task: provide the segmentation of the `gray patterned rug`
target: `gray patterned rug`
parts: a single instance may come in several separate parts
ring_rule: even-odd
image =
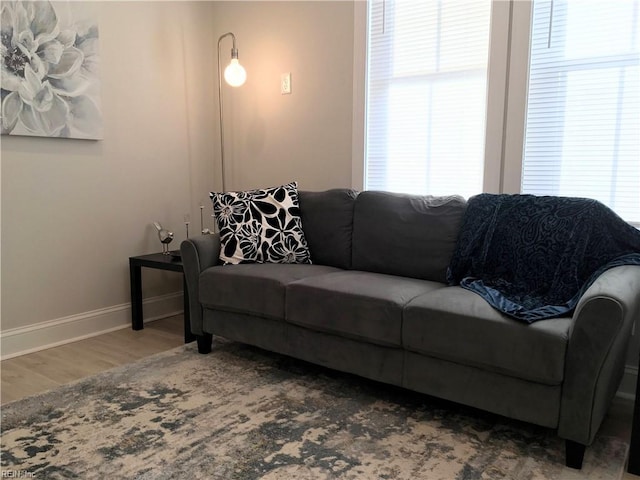
[[[583,471],[564,468],[564,444],[551,431],[322,368],[239,344],[222,341],[215,344],[211,355],[197,355],[193,343],[46,393],[9,404],[2,408],[1,468],[3,477],[8,475],[46,479],[71,478],[184,479],[411,479],[447,480],[460,479],[621,479],[627,446],[621,439],[601,437],[587,451]]]

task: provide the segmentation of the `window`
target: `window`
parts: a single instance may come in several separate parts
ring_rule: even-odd
[[[386,0],[370,2],[368,29],[369,47],[368,58],[365,188],[435,195],[457,193],[468,196],[481,192],[484,166],[484,145],[488,51],[491,1],[428,1]]]
[[[595,198],[612,208],[629,221],[640,224],[640,33],[639,28],[640,2],[627,0],[579,2],[562,0],[535,0],[533,7],[528,100],[522,182],[522,191],[526,193],[586,197]]]
[[[508,0],[481,1],[435,0],[369,0],[366,46],[366,108],[364,130],[363,188],[438,195],[458,193],[467,197],[482,191],[592,197],[604,202],[630,223],[640,226],[640,0]]]

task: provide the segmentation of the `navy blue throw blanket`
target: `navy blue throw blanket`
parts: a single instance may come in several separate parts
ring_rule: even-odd
[[[495,308],[514,318],[528,323],[547,318],[562,316],[572,311],[585,291],[602,272],[611,267],[629,264],[640,265],[640,232],[598,201],[589,199],[524,195],[504,195],[480,194],[469,199],[458,240],[447,274],[449,285],[459,285],[480,295]]]

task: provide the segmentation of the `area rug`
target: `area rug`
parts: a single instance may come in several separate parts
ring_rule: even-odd
[[[628,444],[620,439],[600,436],[587,451],[582,471],[564,468],[564,443],[549,430],[330,370],[232,342],[216,341],[212,354],[198,355],[193,343],[34,397],[11,403],[2,408],[1,475],[54,479],[64,478],[191,479],[266,479],[289,480],[346,479],[468,480],[475,479],[621,479]]]

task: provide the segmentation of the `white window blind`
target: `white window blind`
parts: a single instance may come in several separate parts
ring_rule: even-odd
[[[640,2],[636,0],[594,1],[535,0],[533,8],[529,85],[522,183],[522,192],[544,195],[578,196],[598,199],[613,209],[624,219],[640,226]]]
[[[482,0],[426,0],[381,0],[369,2],[368,40],[367,101],[365,188],[369,189],[438,195],[457,193],[468,197],[482,191],[483,179],[487,72],[491,2]]]

